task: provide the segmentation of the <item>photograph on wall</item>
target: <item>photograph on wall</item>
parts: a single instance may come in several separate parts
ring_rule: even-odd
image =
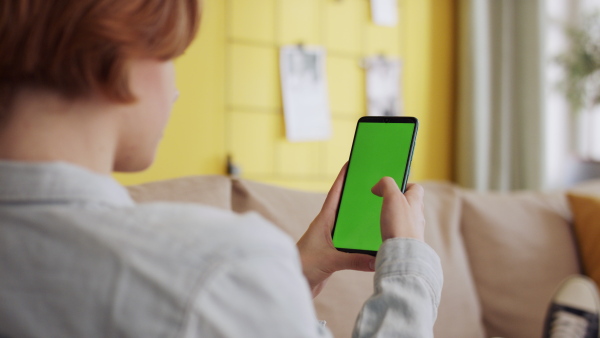
[[[377,25],[384,26],[390,26],[392,27],[398,25],[398,0],[371,0],[371,8],[372,18],[373,22]]]
[[[311,141],[326,140],[331,137],[331,119],[329,107],[325,67],[325,50],[321,47],[289,46],[281,47],[280,56],[281,80],[285,122],[286,136],[288,140],[296,142],[301,141]]]
[[[365,59],[366,73],[366,85],[368,105],[368,115],[373,116],[397,116],[402,114],[402,98],[400,97],[401,67],[400,60],[393,58],[388,58],[380,56],[376,56]]]

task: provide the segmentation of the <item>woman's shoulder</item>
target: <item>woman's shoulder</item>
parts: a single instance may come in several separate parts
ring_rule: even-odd
[[[282,254],[286,253],[296,255],[295,244],[292,238],[258,214],[253,212],[241,214],[213,207],[196,204],[166,203],[149,203],[139,204],[131,208],[121,210],[113,216],[129,220],[124,224],[123,231],[133,231],[138,237],[143,234],[148,237],[149,241],[169,242],[176,243],[180,246],[188,247],[193,251],[202,250],[212,254],[233,255]]]

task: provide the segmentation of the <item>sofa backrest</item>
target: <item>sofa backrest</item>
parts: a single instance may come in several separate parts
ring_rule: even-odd
[[[436,337],[481,337],[486,336],[525,337],[540,336],[542,321],[551,293],[563,277],[580,272],[573,238],[569,224],[571,216],[563,194],[522,193],[500,194],[483,194],[458,188],[446,183],[424,182],[426,213],[426,240],[441,257],[445,280],[441,302],[434,330]],[[257,212],[290,235],[294,240],[298,240],[319,211],[325,198],[325,194],[298,191],[240,179],[232,180],[224,176],[192,177],[147,184],[128,188],[136,201],[167,201],[203,203],[238,212]],[[333,275],[324,290],[314,301],[320,319],[324,319],[336,337],[349,337],[357,315],[365,299],[372,294],[373,273],[342,271]]]
[[[163,201],[167,202],[188,203],[195,203],[207,205],[227,210],[231,210],[231,181],[228,177],[220,175],[209,175],[205,176],[192,176],[148,183],[126,187],[131,197],[138,203]]]
[[[444,290],[434,331],[437,337],[480,337],[484,334],[479,303],[471,275],[465,250],[460,233],[460,200],[458,196],[458,190],[449,184],[427,183],[425,187],[426,223],[427,221],[426,240],[440,255],[444,269]],[[245,180],[233,180],[232,207],[235,212],[257,212],[277,226],[285,231],[297,241],[318,213],[325,198],[325,194],[303,192]],[[338,337],[350,337],[354,322],[363,303],[373,292],[373,274],[353,271],[341,271],[332,276],[324,290],[314,301],[319,319],[326,320],[330,329]]]
[[[425,184],[426,202],[427,240],[441,257],[445,276],[444,290],[435,328],[436,337],[481,337],[484,331],[481,322],[481,313],[460,232],[460,202],[456,189],[450,184]],[[297,241],[318,213],[325,198],[325,194],[302,192],[245,180],[233,180],[232,207],[235,212],[255,211],[288,233]],[[350,337],[354,322],[363,303],[373,292],[373,274],[353,271],[341,271],[332,276],[324,290],[314,301],[319,318],[327,321],[330,329],[339,337]]]

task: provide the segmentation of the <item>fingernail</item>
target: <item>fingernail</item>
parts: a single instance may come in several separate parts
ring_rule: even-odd
[[[370,267],[371,271],[375,271],[375,260],[371,260],[369,264],[369,269]]]

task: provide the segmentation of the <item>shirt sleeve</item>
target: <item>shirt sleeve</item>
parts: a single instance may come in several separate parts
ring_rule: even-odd
[[[439,258],[433,249],[423,242],[413,239],[397,238],[385,241],[378,252],[376,263],[376,271],[374,281],[374,293],[365,303],[357,319],[353,334],[354,338],[373,337],[433,337],[433,325],[436,320],[443,282],[443,277],[441,265]]]
[[[308,284],[302,273],[299,258],[292,242],[282,253],[281,247],[270,254],[264,247],[261,253],[254,255],[247,255],[234,261],[217,266],[195,301],[193,318],[188,327],[186,337],[259,337],[263,338],[300,337],[331,337],[330,331],[317,320]]]
[[[217,264],[194,301],[192,317],[186,326],[185,337],[307,337],[332,337],[330,331],[317,320],[310,291],[301,269],[297,251],[290,247],[282,252],[281,246],[272,252],[265,251],[256,255],[245,255],[233,261]],[[365,303],[357,320],[353,337],[432,337],[442,285],[442,274],[438,256],[426,243],[408,239],[393,239],[385,242],[379,251],[375,276],[375,293]]]

